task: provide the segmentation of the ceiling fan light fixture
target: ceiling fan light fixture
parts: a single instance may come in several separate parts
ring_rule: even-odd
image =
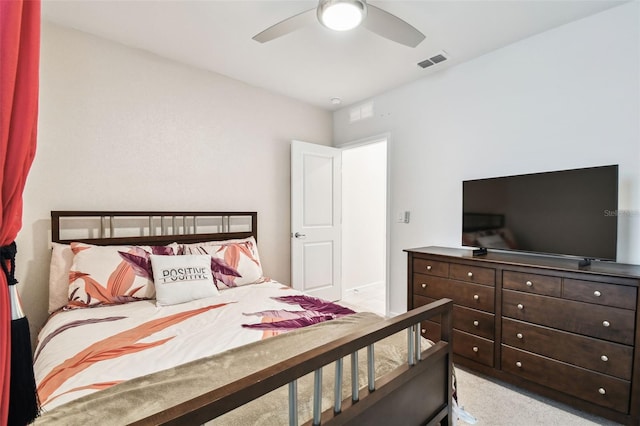
[[[318,19],[323,26],[335,31],[347,31],[359,26],[365,17],[367,12],[367,7],[364,0],[320,0],[317,11]]]

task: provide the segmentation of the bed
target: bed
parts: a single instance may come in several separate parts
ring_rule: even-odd
[[[334,302],[314,298],[263,276],[257,245],[257,212],[121,212],[53,211],[52,216],[52,254],[49,310],[51,315],[39,335],[34,355],[34,368],[43,414],[34,424],[43,425],[101,424],[234,424],[289,425],[306,424],[452,424],[452,301],[444,299],[387,320],[372,313],[358,312]],[[421,323],[438,315],[443,325],[439,343],[426,342],[420,335]]]

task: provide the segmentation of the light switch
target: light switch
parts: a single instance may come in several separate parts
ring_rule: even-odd
[[[410,211],[399,211],[397,215],[397,222],[400,223],[409,223],[410,219]]]

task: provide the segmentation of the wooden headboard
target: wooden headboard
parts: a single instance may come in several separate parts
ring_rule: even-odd
[[[253,237],[257,239],[257,212],[199,212],[177,211],[51,211],[52,241],[65,244],[73,242],[81,242],[98,245],[137,244],[156,245],[169,244],[174,242],[185,243]]]

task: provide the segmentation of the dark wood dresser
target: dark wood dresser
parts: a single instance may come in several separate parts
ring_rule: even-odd
[[[460,365],[623,424],[640,425],[640,343],[639,310],[640,266],[605,262],[593,262],[591,266],[579,267],[576,259],[540,256],[502,252],[489,252],[486,256],[472,257],[472,250],[435,247],[404,250],[408,253],[408,310],[444,297],[454,300],[453,321],[453,345],[455,362]],[[437,340],[440,333],[438,320],[421,324],[424,337]]]

